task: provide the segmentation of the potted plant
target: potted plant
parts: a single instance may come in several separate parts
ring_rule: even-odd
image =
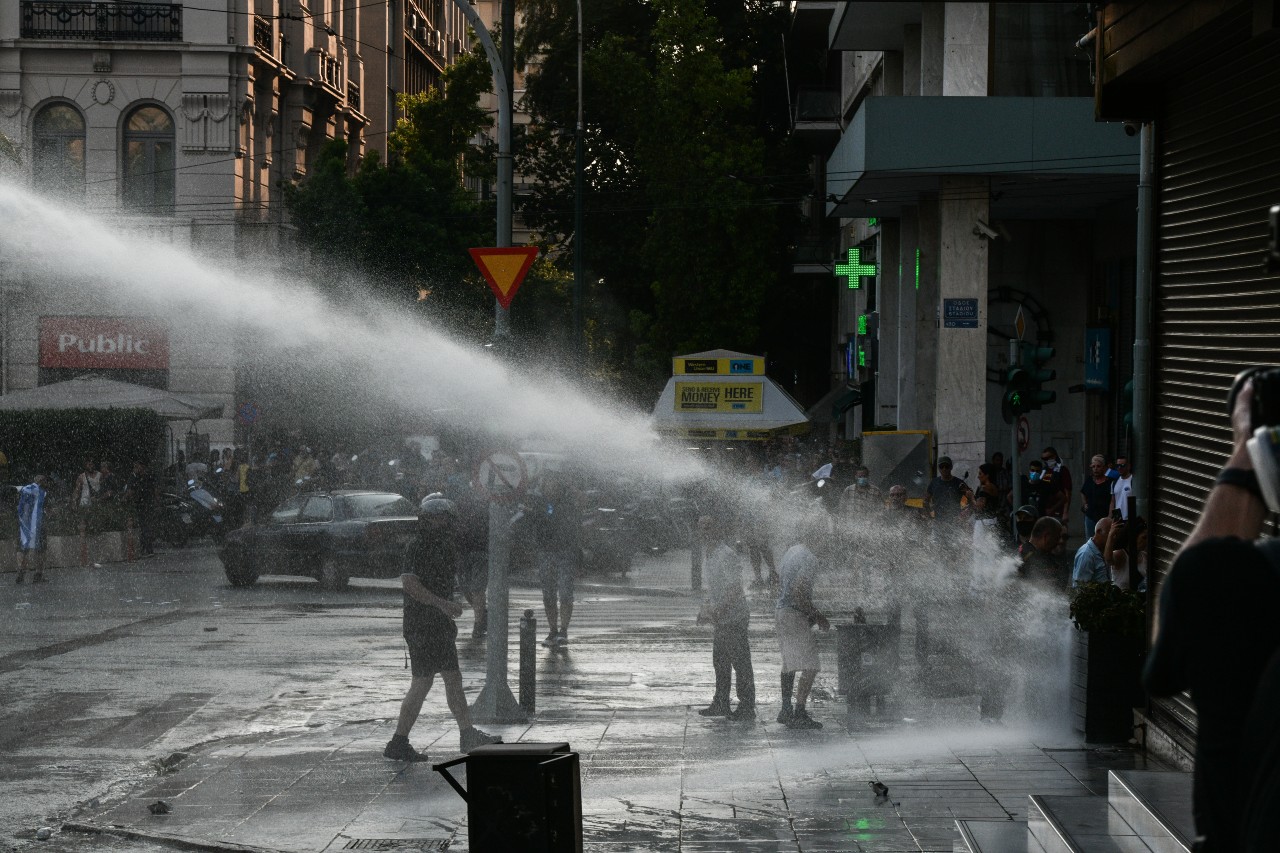
[[[1144,632],[1145,622],[1144,595],[1122,589],[1108,582],[1088,582],[1074,588],[1070,605],[1070,616],[1076,628],[1072,651],[1072,706],[1076,730],[1083,732],[1087,742],[1102,743],[1126,742],[1132,737],[1133,727],[1132,709],[1142,701],[1140,678],[1145,651]]]

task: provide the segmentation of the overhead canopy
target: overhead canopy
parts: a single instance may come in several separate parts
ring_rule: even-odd
[[[830,391],[806,411],[811,421],[815,423],[830,423],[839,422],[848,410],[862,403],[862,390],[860,386],[851,387],[846,385],[840,385]]]
[[[0,410],[73,409],[149,409],[168,420],[196,420],[221,417],[225,404],[212,396],[179,394],[160,389],[84,375],[68,380],[31,389],[11,392],[0,397]]]
[[[726,350],[711,351],[676,357],[673,377],[668,382],[655,404],[652,423],[656,431],[688,438],[719,440],[764,440],[780,434],[798,434],[809,430],[809,421],[800,405],[783,389],[763,374],[763,361],[760,357]]]

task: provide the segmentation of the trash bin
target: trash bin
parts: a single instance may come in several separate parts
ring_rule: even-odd
[[[583,853],[579,755],[570,751],[569,743],[498,743],[479,747],[458,759],[433,766],[467,803],[469,848],[472,853]],[[466,765],[466,790],[447,771],[459,764]]]
[[[897,674],[899,655],[900,623],[894,620],[886,624],[853,623],[837,625],[838,690],[846,696],[849,709],[870,712],[872,697],[881,697],[876,707],[883,707],[883,698],[890,693]]]

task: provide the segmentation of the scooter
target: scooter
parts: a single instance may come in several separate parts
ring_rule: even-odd
[[[169,492],[160,494],[157,522],[157,532],[160,538],[176,547],[182,547],[193,537],[210,536],[215,543],[220,543],[226,531],[225,506],[213,493],[196,480],[188,480],[185,496]]]

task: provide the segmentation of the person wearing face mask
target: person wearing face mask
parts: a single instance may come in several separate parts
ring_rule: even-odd
[[[1022,488],[1023,498],[1026,504],[1035,508],[1038,517],[1046,517],[1056,490],[1056,483],[1051,480],[1045,478],[1044,463],[1038,459],[1032,459],[1029,463],[1027,473],[1023,479]]]
[[[1065,528],[1068,522],[1070,514],[1070,505],[1073,487],[1071,473],[1062,461],[1055,448],[1048,446],[1041,452],[1041,459],[1044,464],[1049,481],[1055,483],[1055,492],[1050,502],[1047,514],[1060,520]]]

